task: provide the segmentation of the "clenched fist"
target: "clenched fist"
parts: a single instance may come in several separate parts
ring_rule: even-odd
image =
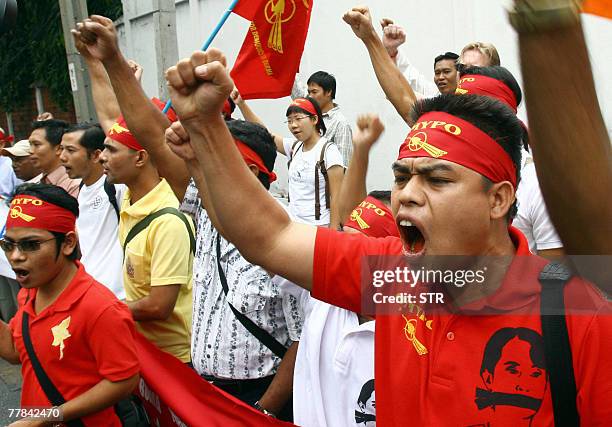
[[[199,51],[193,53],[190,58],[179,61],[176,66],[170,67],[166,72],[166,78],[173,106],[183,125],[189,131],[198,121],[220,118],[223,105],[232,92],[234,85],[226,67],[226,59],[222,52],[216,49],[211,49],[205,52]]]

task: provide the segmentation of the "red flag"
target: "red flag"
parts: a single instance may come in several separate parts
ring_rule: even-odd
[[[251,23],[249,30],[232,71],[231,75],[243,99],[280,98],[290,94],[301,58],[308,30],[313,4],[313,0],[266,0],[260,7]]]
[[[253,20],[257,12],[263,5],[264,0],[239,0],[235,7],[234,6],[233,12],[237,14],[250,21]]]
[[[609,18],[612,18],[612,0],[586,0],[583,5],[583,12]]]

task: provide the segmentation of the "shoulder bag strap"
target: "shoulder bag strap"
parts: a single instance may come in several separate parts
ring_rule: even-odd
[[[115,185],[109,182],[107,178],[106,178],[104,182],[104,189],[109,199],[109,201],[113,207],[116,213],[118,220],[120,216],[120,210],[117,199],[116,194],[116,189]]]
[[[63,396],[55,386],[43,368],[33,348],[29,331],[29,314],[24,311],[22,315],[22,335],[25,347],[37,379],[42,389],[49,400],[54,406],[59,406],[66,402]],[[84,427],[83,422],[79,419],[68,421],[64,423],[70,427]]]
[[[577,405],[577,394],[572,355],[565,315],[564,296],[564,286],[571,278],[571,274],[567,268],[559,263],[551,262],[541,272],[539,278],[542,287],[541,300],[541,315],[542,331],[545,349],[545,359],[550,382],[555,424],[556,427],[578,427],[580,423]]]
[[[262,329],[234,307],[228,300],[228,304],[238,321],[254,336],[264,345],[274,353],[278,357],[282,359],[286,353],[287,349],[271,335],[266,331]],[[220,236],[217,234],[216,243],[217,267],[224,294],[227,296],[229,289],[225,274],[221,265]]]

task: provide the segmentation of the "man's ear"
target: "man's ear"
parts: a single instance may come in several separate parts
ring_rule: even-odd
[[[54,147],[55,151],[55,154],[59,157],[61,155],[62,149],[61,144],[62,143],[58,144]]]
[[[63,255],[68,256],[72,254],[76,247],[78,243],[78,238],[76,232],[72,231],[67,233],[66,234],[64,240],[62,244],[62,250],[61,250]]]
[[[259,174],[259,167],[254,164],[249,164],[248,166],[251,172],[257,177]]]
[[[505,218],[516,199],[515,190],[512,184],[506,180],[502,182],[493,184],[488,190],[490,207],[490,213],[491,219],[500,219]]]
[[[100,159],[102,152],[103,151],[99,149],[95,149],[89,156],[89,158],[95,163],[101,163],[101,159]]]
[[[486,385],[489,390],[493,380],[493,375],[486,369],[482,372],[481,377],[485,385]]]
[[[136,161],[135,166],[138,167],[143,167],[146,165],[149,160],[149,156],[147,151],[145,150],[138,150],[136,153]]]

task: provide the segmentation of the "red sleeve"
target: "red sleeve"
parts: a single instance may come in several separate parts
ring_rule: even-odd
[[[136,351],[134,335],[134,324],[129,310],[126,305],[118,301],[105,309],[95,322],[91,334],[90,346],[95,357],[100,375],[111,381],[120,381],[131,377],[140,371],[140,365]]]
[[[362,285],[361,281],[362,261],[367,255],[401,255],[401,242],[397,237],[373,238],[360,233],[344,233],[326,228],[319,227],[316,234],[313,268],[313,283],[311,295],[320,300],[328,303],[358,313],[361,311],[361,305]]]

